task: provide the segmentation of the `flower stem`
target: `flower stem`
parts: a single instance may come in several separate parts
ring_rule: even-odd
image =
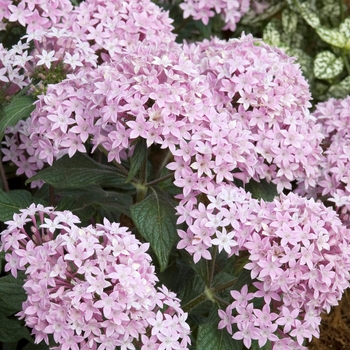
[[[172,173],[169,174],[164,176],[160,178],[154,180],[146,184],[146,186],[152,186],[157,184],[161,182],[169,179],[173,177],[175,175]]]
[[[230,305],[230,303],[215,295],[214,298],[215,300],[220,306],[225,308]]]
[[[2,160],[2,156],[0,154],[0,173],[2,182],[4,187],[4,191],[7,192],[9,192],[10,191],[9,186],[6,175]],[[0,151],[1,153],[1,149]]]
[[[344,11],[343,7],[344,3],[343,5],[343,0],[339,0],[340,12],[340,22],[343,22],[344,20]]]
[[[214,275],[215,267],[217,252],[217,246],[215,246],[213,247],[212,258],[209,269],[209,287],[211,287],[213,281]]]
[[[238,279],[239,278],[236,278],[224,284],[217,286],[213,288],[212,287],[212,292],[215,293],[222,291],[226,289],[235,285]]]
[[[344,50],[342,50],[342,56],[345,67],[347,71],[348,75],[350,75],[350,67],[348,59],[346,53],[345,54]]]
[[[182,308],[185,312],[189,312],[190,311],[202,303],[208,300],[215,302],[215,297],[213,294],[211,289],[206,287],[203,293],[194,298],[182,307]]]
[[[173,156],[173,154],[169,151],[171,150],[168,150],[159,167],[159,170],[157,171],[156,178],[158,178],[159,177],[162,170],[169,162],[169,161]]]

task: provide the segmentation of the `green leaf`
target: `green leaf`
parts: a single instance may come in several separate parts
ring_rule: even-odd
[[[135,205],[131,206],[131,215],[134,223],[142,237],[148,241],[157,257],[162,271],[167,267],[170,253],[173,246],[177,239],[176,220],[174,205],[172,204],[170,199],[153,189],[154,193]]]
[[[350,96],[350,76],[348,76],[342,80],[338,85],[345,89],[348,93]]]
[[[18,320],[11,319],[7,318],[0,314],[0,342],[4,342],[8,343],[15,342],[23,338],[27,339],[31,339],[30,334],[27,328],[21,325],[20,321]]]
[[[212,34],[212,22],[210,19],[209,21],[207,25],[206,25],[200,20],[195,20],[194,23],[196,27],[200,32],[203,37],[204,38],[209,39]]]
[[[281,36],[279,31],[275,23],[271,21],[271,22],[268,23],[264,29],[263,34],[263,41],[272,46],[276,46],[277,47],[281,46]]]
[[[242,342],[233,339],[231,335],[224,329],[219,330],[217,327],[217,323],[215,324],[208,323],[199,326],[198,328],[197,343],[196,350],[242,350]]]
[[[259,182],[253,181],[255,180],[250,180],[248,184],[245,185],[245,190],[252,193],[253,198],[260,199],[262,199],[266,201],[273,201],[276,195],[277,196],[278,195],[276,187],[276,185],[272,183],[268,183],[266,180],[262,180]]]
[[[30,192],[23,190],[13,190],[8,192],[0,191],[0,221],[5,221],[13,219],[13,213],[18,213],[20,209],[28,208],[33,202],[33,198]]]
[[[191,269],[191,271],[187,273],[186,279],[186,283],[183,283],[179,292],[179,297],[181,298],[182,304],[183,305],[187,304],[189,302],[203,293],[205,289],[205,284],[202,278]]]
[[[345,47],[347,43],[347,39],[343,33],[341,33],[339,29],[331,29],[323,27],[320,27],[315,29],[320,38],[327,43],[339,48],[343,48]]]
[[[309,81],[309,82],[314,78],[313,67],[313,60],[305,51],[298,48],[293,47],[286,49],[286,52],[289,56],[296,57],[302,71],[304,75]]]
[[[68,189],[60,190],[56,193],[63,197],[57,204],[57,210],[70,210],[79,217],[82,221],[90,219],[96,212],[100,208],[110,212],[117,213],[115,212],[123,213],[130,217],[129,207],[132,203],[132,197],[128,194],[111,191],[106,191],[97,185],[93,185],[88,187],[79,189]]]
[[[331,79],[335,77],[341,73],[344,67],[342,58],[339,58],[329,51],[323,51],[318,53],[314,61],[314,73],[316,78],[321,79]]]
[[[320,20],[316,13],[311,9],[309,3],[305,2],[299,5],[299,9],[300,13],[304,19],[311,27],[316,28],[320,27]]]
[[[20,120],[28,118],[35,107],[33,103],[35,101],[29,96],[24,96],[14,97],[8,105],[4,107],[3,111],[3,115],[1,116],[0,123],[0,139],[2,139],[4,135],[5,129],[9,126],[15,126]]]
[[[240,22],[241,23],[247,25],[257,24],[258,23],[266,20],[271,18],[276,14],[282,10],[285,5],[283,1],[278,1],[278,2],[274,4],[270,4],[270,6],[260,13],[256,13],[256,11],[252,9],[245,15],[243,17]]]
[[[340,32],[347,38],[350,38],[350,18],[348,17],[340,24],[339,28]]]
[[[95,184],[100,184],[104,186],[127,189],[127,185],[125,185],[126,176],[120,173],[115,167],[103,165],[98,163],[86,155],[81,153],[76,153],[71,159],[67,154],[52,164],[52,166],[41,171],[31,178],[26,181],[26,184],[38,180],[42,180],[56,188],[77,188]]]
[[[140,168],[143,163],[145,162],[148,150],[147,147],[146,140],[142,138],[139,138],[136,143],[132,158],[131,159],[131,164],[128,177],[127,178],[125,182],[127,183],[131,181],[134,176],[136,175]]]
[[[296,12],[289,9],[290,8],[285,8],[282,12],[282,24],[284,32],[289,33],[287,34],[292,34],[296,31],[298,22],[298,16]]]
[[[22,304],[26,299],[27,297],[23,287],[24,282],[22,278],[19,278],[23,275],[21,275],[17,278],[15,278],[11,275],[7,275],[0,278],[0,295],[1,305],[13,310],[13,313],[20,311],[22,308]]]

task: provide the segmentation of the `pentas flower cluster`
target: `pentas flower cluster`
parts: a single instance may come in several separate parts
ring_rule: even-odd
[[[27,59],[27,54],[26,50],[29,48],[29,44],[22,44],[20,41],[18,44],[13,46],[10,50],[5,49],[1,43],[0,46],[0,98],[5,100],[9,99],[14,95],[22,88],[28,85],[28,80],[23,74],[23,69]]]
[[[305,339],[311,340],[312,336],[319,336],[320,315],[325,309],[328,313],[332,306],[336,305],[349,284],[350,254],[350,230],[345,227],[334,210],[319,202],[290,193],[286,196],[282,194],[272,202],[260,201],[259,206],[255,204],[254,213],[250,214],[242,232],[223,219],[215,229],[223,232],[232,230],[230,244],[235,245],[249,252],[249,261],[245,266],[251,273],[255,288],[249,293],[246,285],[240,292],[230,291],[234,301],[224,310],[218,311],[221,318],[219,328],[226,328],[234,339],[243,339],[244,344],[249,348],[253,339],[259,340],[261,348],[269,339],[273,345],[273,349],[306,349],[303,345]],[[211,201],[210,207],[216,205],[216,217],[226,215],[228,204],[218,206],[218,200],[223,196],[220,194],[215,198],[208,197]],[[264,306],[258,309],[253,303],[253,298],[261,299]],[[239,330],[233,334],[231,324],[236,324]]]
[[[336,99],[332,98],[325,102],[318,103],[313,114],[317,119],[318,124],[322,127],[322,133],[326,136],[322,145],[324,149],[324,156],[321,163],[322,171],[322,175],[315,191],[308,194],[326,199],[334,204],[336,209],[339,213],[343,222],[348,226],[350,222],[349,214],[350,210],[350,151],[350,118],[349,114],[350,102],[350,97],[343,99]]]
[[[0,0],[0,21],[2,21],[0,30],[6,29],[6,23],[4,19],[11,23],[23,25],[26,29],[27,33],[31,33],[37,30],[47,29],[57,24],[63,19],[65,19],[72,10],[73,6],[69,0],[53,0],[55,1],[39,0],[34,1],[26,0],[17,1],[7,0]]]
[[[83,66],[86,67],[96,66],[97,57],[88,43],[84,43],[77,39],[69,32],[63,29],[52,28],[45,30],[38,30],[33,33],[26,35],[21,39],[26,41],[20,41],[9,50],[0,45],[0,69],[1,95],[8,98],[33,81],[34,83],[41,82],[33,89],[39,89],[42,84],[56,83],[63,80],[68,73],[72,73],[78,68]]]
[[[33,35],[29,35],[27,39],[27,43],[20,42],[9,51],[4,51],[3,57],[1,61],[6,63],[6,67],[13,67],[7,71],[11,72],[13,78],[12,82],[18,85],[27,86],[30,82],[34,83],[30,90],[34,95],[46,91],[47,85],[52,86],[63,79],[68,75],[78,71],[88,69],[96,65],[97,57],[88,44],[72,37],[70,33],[63,29],[59,30],[54,28],[44,31],[38,31]],[[39,152],[35,152],[36,146],[40,141],[32,135],[29,126],[33,126],[30,118],[25,121],[21,121],[14,127],[7,128],[5,139],[3,142],[4,147],[2,151],[3,155],[3,161],[10,161],[18,167],[16,172],[18,175],[24,174],[29,177],[33,176],[38,170],[42,169],[47,160],[43,161],[43,157]],[[3,88],[5,96],[18,91],[19,87],[13,84],[6,83]],[[51,106],[50,111],[56,112],[55,106],[56,102],[46,95],[45,98],[46,103]],[[30,44],[35,48],[29,51]],[[38,185],[41,183],[35,182],[32,186]],[[4,81],[9,74],[3,77]],[[17,64],[18,68],[13,69]]]
[[[303,77],[300,68],[293,60],[278,49],[272,48],[248,35],[238,40],[234,39],[227,42],[215,39],[186,47],[185,52],[200,68],[210,82],[212,97],[211,103],[219,113],[215,118],[202,123],[200,129],[190,138],[196,141],[195,150],[200,153],[196,160],[201,163],[199,159],[204,158],[208,170],[204,171],[209,176],[218,171],[211,171],[216,166],[228,171],[238,168],[234,175],[246,183],[252,178],[257,181],[264,178],[276,184],[280,193],[284,188],[291,189],[291,182],[297,179],[303,179],[306,187],[315,185],[319,175],[318,166],[322,152],[320,145],[323,136],[320,132],[320,127],[315,123],[315,119],[309,112],[311,98],[307,82]],[[220,176],[216,181],[221,182]],[[191,167],[197,169],[197,165]]]
[[[48,207],[33,204],[19,214],[15,214],[12,221],[5,222],[9,227],[1,233],[2,247],[7,252],[5,270],[10,272],[17,278],[17,271],[25,271],[26,277],[24,287],[28,298],[23,304],[23,310],[18,314],[33,331],[37,343],[43,340],[48,344],[50,334],[56,344],[52,349],[114,349],[135,349],[135,345],[143,350],[150,349],[186,349],[190,342],[189,333],[190,329],[186,322],[187,314],[183,312],[176,296],[165,288],[156,288],[157,278],[149,256],[146,252],[150,244],[141,244],[127,229],[105,219],[103,224],[81,228],[77,226],[79,219],[69,211],[60,212]]]
[[[247,237],[252,230],[251,221],[256,219],[256,214],[259,209],[258,201],[252,198],[250,193],[233,185],[223,183],[215,188],[212,184],[207,184],[202,193],[207,197],[209,203],[206,205],[198,200],[194,195],[185,203],[181,203],[177,208],[177,212],[181,215],[178,219],[178,224],[185,222],[189,228],[185,231],[178,229],[178,233],[181,238],[177,246],[178,249],[184,249],[192,255],[195,264],[202,258],[209,260],[211,259],[210,247],[216,246],[220,253],[223,249],[229,257],[235,254],[238,255],[240,250],[244,249]]]
[[[54,160],[67,153],[71,158],[77,151],[86,152],[85,143],[89,140],[95,147],[102,146],[108,153],[108,161],[120,161],[121,157],[130,146],[131,142],[139,137],[146,139],[148,146],[156,142],[175,151],[175,145],[182,140],[190,138],[190,132],[203,118],[204,110],[202,98],[210,95],[208,81],[198,73],[198,68],[182,52],[180,45],[173,43],[156,48],[139,43],[136,52],[122,54],[120,60],[103,64],[95,69],[81,69],[63,82],[49,86],[45,95],[40,96],[31,118],[21,123],[21,127],[9,129],[6,144],[10,149],[5,154],[9,160],[17,164],[22,160],[17,157],[24,156],[19,145],[14,140],[20,133],[21,143],[27,141],[31,146],[29,156],[39,160],[39,163],[32,161],[29,171],[31,174],[40,169],[40,161],[51,164]]]
[[[191,140],[181,140],[174,153],[174,161],[167,166],[174,171],[175,185],[183,189],[177,209],[179,216],[178,223],[185,222],[189,225],[187,231],[180,231],[181,241],[178,246],[193,254],[196,262],[202,257],[210,259],[210,248],[218,237],[208,220],[215,205],[204,206],[198,195],[219,196],[218,202],[233,200],[235,206],[237,201],[236,194],[230,194],[234,189],[227,190],[226,184],[237,178],[247,184],[252,178],[258,182],[262,179],[276,183],[279,193],[285,188],[291,189],[291,182],[298,179],[304,182],[305,186],[314,186],[320,174],[318,168],[322,152],[320,145],[323,136],[308,110],[310,96],[307,84],[301,75],[299,68],[292,60],[281,52],[255,40],[250,36],[244,36],[240,39],[227,42],[215,40],[185,47],[185,51],[191,60],[197,63],[210,82],[211,92],[210,100],[203,95],[202,100],[208,111],[191,134]],[[237,222],[241,216],[244,220],[254,205],[247,194],[240,194],[238,202],[244,209],[229,210],[214,220],[217,224],[228,216],[229,222],[233,217],[236,229],[240,228]],[[228,234],[221,232],[219,238],[228,240],[232,237],[221,238]],[[222,200],[220,193],[224,196]]]
[[[184,11],[183,16],[185,18],[192,16],[194,20],[201,20],[206,26],[208,23],[210,18],[219,13],[226,24],[222,30],[228,30],[235,31],[236,25],[240,20],[244,14],[248,12],[250,8],[250,0],[239,0],[235,1],[229,0],[186,0],[180,4],[180,8]]]
[[[35,84],[38,81],[42,82],[35,87],[40,92],[45,92],[44,88],[40,89],[40,85],[45,85],[57,83],[65,79],[67,75],[76,72],[80,67],[88,68],[97,65],[97,55],[95,55],[93,50],[88,43],[81,41],[73,36],[71,32],[63,29],[53,28],[46,30],[37,31],[24,37],[34,47],[29,56],[27,51],[24,53],[23,62],[23,66],[27,74]]]
[[[92,47],[96,53],[100,53],[103,60],[118,59],[118,55],[125,50],[130,50],[136,43],[144,41],[149,41],[152,45],[156,44],[173,42],[176,36],[172,33],[173,27],[171,24],[173,21],[166,12],[149,0],[88,0],[80,3],[59,26],[63,27],[73,33],[75,37],[84,42],[92,43]]]

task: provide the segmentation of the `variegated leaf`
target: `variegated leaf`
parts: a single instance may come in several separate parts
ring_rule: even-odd
[[[335,77],[341,73],[344,67],[342,58],[339,58],[329,51],[324,51],[317,54],[317,55],[314,61],[314,73],[316,78],[321,79],[331,79]]]
[[[284,32],[289,33],[294,33],[296,30],[298,21],[298,17],[297,13],[293,11],[288,8],[285,8],[282,12],[282,24]]]
[[[343,48],[345,47],[347,43],[347,39],[345,35],[338,29],[331,29],[323,27],[319,27],[315,29],[317,33],[321,38],[322,40],[334,46],[339,48]]]
[[[280,33],[275,24],[275,23],[271,21],[271,22],[268,23],[264,29],[263,34],[263,41],[272,46],[274,46],[279,47],[281,44],[281,37]]]
[[[339,28],[340,32],[348,39],[350,38],[350,18],[348,17],[340,24]]]
[[[311,9],[308,3],[303,3],[299,5],[299,7],[300,13],[304,19],[310,26],[314,28],[318,28],[321,25],[320,20],[316,13]]]

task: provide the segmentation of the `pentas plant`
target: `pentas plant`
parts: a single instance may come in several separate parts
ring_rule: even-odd
[[[49,29],[50,28],[66,18],[73,8],[72,4],[69,0],[51,1],[49,2],[44,0],[34,1],[26,1],[28,0],[20,1],[2,0],[0,4],[0,12],[1,30],[6,29],[6,26],[12,27],[20,25],[26,28],[27,33],[31,33],[37,30]]]
[[[8,100],[14,95],[19,92],[20,89],[28,85],[27,79],[25,77],[22,73],[21,70],[25,64],[28,58],[28,53],[25,53],[25,50],[29,48],[29,45],[20,43],[19,45],[8,50],[4,48],[2,44],[0,46],[0,79],[1,102]]]
[[[156,288],[157,279],[154,268],[151,264],[151,258],[146,252],[150,244],[141,244],[126,228],[105,219],[103,223],[95,226],[78,227],[79,219],[69,211],[59,212],[50,207],[32,205],[14,216],[13,220],[6,222],[8,229],[2,232],[2,247],[7,252],[5,269],[17,278],[17,271],[25,271],[26,276],[24,286],[27,297],[18,316],[30,327],[37,343],[43,340],[54,349],[123,349],[186,349],[189,343],[189,327],[186,322],[187,314],[183,312],[176,296],[165,287]]]
[[[224,311],[220,309],[219,314],[222,320],[219,324],[219,328],[225,328],[236,339],[242,339],[246,347],[250,348],[253,339],[257,340],[260,348],[270,341],[273,349],[307,349],[303,345],[305,338],[311,340],[312,336],[319,336],[320,315],[325,309],[328,313],[331,307],[337,304],[344,291],[349,285],[350,253],[349,249],[350,231],[342,224],[335,211],[312,199],[302,198],[295,194],[283,195],[271,202],[252,203],[249,207],[249,213],[239,226],[237,218],[234,227],[227,217],[227,213],[232,212],[235,219],[238,211],[231,211],[232,203],[222,200],[223,196],[220,192],[215,198],[210,197],[211,207],[216,206],[216,215],[209,216],[220,218],[215,229],[220,232],[230,231],[230,240],[217,240],[219,250],[223,248],[230,254],[245,250],[249,253],[249,263],[244,266],[250,270],[254,288],[248,292],[248,285],[244,286],[241,291],[230,291],[234,300]],[[231,328],[234,323],[239,330],[235,332]],[[256,308],[259,298],[263,306]],[[231,189],[231,193],[237,196],[237,190]],[[206,224],[209,228],[214,219]]]
[[[323,137],[314,117],[310,113],[308,109],[310,105],[307,84],[302,77],[299,69],[288,56],[261,43],[255,41],[249,36],[228,43],[221,41],[205,42],[197,47],[193,45],[184,49],[193,60],[197,59],[198,63],[210,82],[212,94],[211,101],[216,107],[217,114],[211,114],[209,119],[203,119],[189,142],[181,142],[174,153],[174,162],[169,164],[168,168],[174,171],[175,185],[183,189],[183,194],[178,196],[180,200],[177,210],[179,214],[178,223],[186,222],[188,226],[187,233],[182,230],[180,246],[192,253],[200,251],[203,257],[210,258],[209,250],[215,237],[213,228],[209,228],[205,221],[196,219],[197,212],[201,206],[203,215],[210,214],[210,207],[203,204],[199,198],[200,194],[212,195],[221,192],[227,182],[237,179],[247,184],[251,179],[259,182],[262,178],[275,183],[279,193],[285,188],[290,189],[294,180],[302,181],[305,187],[314,186],[320,174],[319,167],[322,151],[320,144]],[[199,260],[197,253],[195,261]]]
[[[185,18],[192,16],[194,20],[201,20],[206,26],[208,23],[210,18],[216,14],[220,14],[225,23],[223,30],[229,29],[233,32],[235,31],[237,22],[239,22],[242,16],[247,13],[250,8],[250,0],[240,0],[236,1],[224,0],[212,0],[208,1],[194,0],[186,0],[178,6],[184,11],[182,16]]]
[[[94,69],[83,68],[61,83],[49,86],[45,95],[39,96],[36,109],[31,118],[12,129],[8,129],[6,141],[11,150],[5,153],[15,164],[20,163],[24,154],[17,142],[19,133],[21,143],[26,140],[31,146],[28,156],[34,156],[39,162],[30,162],[29,176],[39,169],[41,162],[52,164],[53,160],[68,154],[71,158],[77,151],[86,152],[86,141],[90,141],[94,149],[101,146],[108,155],[108,161],[121,162],[121,157],[125,157],[127,148],[130,152],[131,142],[139,137],[147,140],[147,145],[158,143],[175,151],[175,146],[183,138],[190,139],[190,130],[197,125],[191,121],[204,119],[203,102],[197,95],[210,89],[204,76],[200,75],[196,66],[184,55],[179,46],[175,43],[156,48],[140,43],[135,54],[123,53],[118,61],[106,63]]]
[[[340,140],[347,137],[345,128],[335,137],[344,122],[340,120],[320,123],[322,111],[334,113],[335,108],[319,106],[314,115],[310,114],[311,96],[308,85],[294,59],[248,34],[226,41],[214,38],[196,43],[176,44],[169,15],[149,1],[109,1],[89,0],[78,5],[47,26],[31,31],[15,47],[2,50],[2,87],[5,97],[4,117],[0,122],[0,135],[4,135],[0,171],[5,191],[0,191],[0,217],[7,227],[2,233],[3,252],[7,276],[0,283],[16,283],[23,292],[9,309],[0,309],[5,318],[16,313],[30,330],[39,346],[61,349],[187,349],[191,348],[224,350],[233,348],[304,349],[308,341],[319,335],[320,315],[336,304],[349,284],[349,232],[344,223],[347,219],[345,210],[340,215],[320,202],[296,195],[319,190],[332,172],[339,174],[333,163],[328,168],[323,153],[346,150]],[[240,19],[234,13],[249,5],[247,1],[207,3],[235,23]],[[29,183],[38,190],[10,190],[6,175],[12,175],[13,164],[25,187]],[[21,88],[25,98],[36,99],[33,108],[14,103]],[[336,181],[346,181],[346,174],[334,176],[329,191],[344,190]],[[44,4],[20,4],[18,9],[39,10]],[[30,335],[22,333],[5,340],[10,343]],[[197,2],[199,8],[205,9],[204,2]]]
[[[349,124],[349,116],[348,111],[350,100],[349,98],[341,99],[336,99],[332,98],[325,102],[317,103],[314,115],[317,119],[318,124],[322,127],[322,132],[325,136],[322,146],[324,150],[324,156],[321,163],[322,172],[322,176],[318,182],[316,188],[310,191],[306,191],[308,195],[317,198],[321,198],[332,203],[339,214],[344,223],[348,226],[350,222],[349,214],[350,206],[350,185],[349,170],[350,164],[349,151],[349,137],[350,133]],[[303,192],[303,186],[299,189]]]
[[[174,42],[176,36],[172,32],[173,28],[171,24],[174,21],[169,17],[167,12],[163,11],[159,7],[148,0],[133,0],[125,1],[119,0],[115,1],[107,0],[90,0],[82,2],[71,11],[68,18],[63,21],[58,26],[66,29],[73,33],[73,36],[79,38],[81,41],[90,43],[95,52],[100,54],[103,60],[116,59],[125,49],[128,51],[136,44],[143,41],[149,41],[152,45],[157,44]]]

